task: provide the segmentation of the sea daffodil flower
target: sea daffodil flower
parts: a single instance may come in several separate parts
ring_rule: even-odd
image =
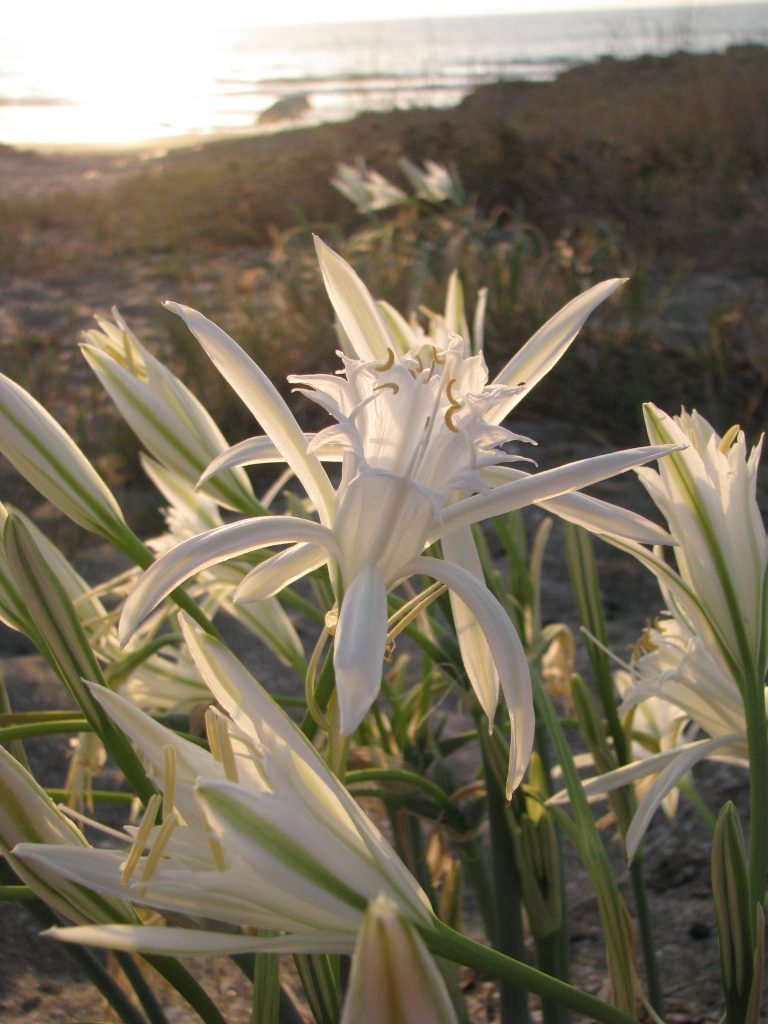
[[[12,852],[26,866],[131,902],[187,917],[192,928],[94,928],[61,930],[57,937],[90,944],[176,954],[231,952],[272,948],[308,952],[351,951],[366,905],[383,891],[408,921],[427,928],[433,920],[428,900],[408,870],[303,735],[224,645],[202,632],[181,615],[182,628],[192,657],[224,714],[211,708],[206,718],[211,753],[167,729],[115,693],[100,688],[94,697],[134,742],[144,758],[155,767],[154,776],[162,792],[140,826],[130,828],[127,851],[23,843]],[[287,934],[270,941],[232,932],[233,926],[248,929],[268,928]],[[205,932],[193,926],[201,917],[213,922]]]
[[[409,198],[404,191],[392,183],[377,171],[368,168],[363,160],[359,160],[354,164],[337,163],[335,176],[331,180],[331,184],[354,205],[361,214],[379,211],[408,202]]]
[[[536,474],[515,476],[492,488],[482,477],[513,459],[500,446],[519,437],[497,425],[521,389],[502,380],[489,387],[483,356],[465,357],[459,340],[442,352],[418,353],[399,360],[382,314],[357,277],[339,257],[320,246],[322,272],[336,313],[363,358],[344,360],[344,374],[291,378],[338,421],[314,438],[306,436],[271,383],[235,342],[197,312],[172,304],[266,430],[266,458],[279,457],[293,470],[316,510],[320,522],[289,516],[269,516],[228,524],[181,543],[147,571],[126,602],[121,623],[122,637],[128,637],[144,618],[174,587],[205,568],[255,549],[288,543],[293,548],[256,568],[251,576],[264,581],[271,593],[319,565],[328,563],[339,603],[333,658],[342,733],[354,731],[378,693],[387,641],[387,591],[411,576],[426,575],[446,585],[461,603],[473,648],[482,647],[495,672],[471,679],[484,711],[492,721],[501,687],[512,721],[508,792],[520,782],[531,749],[534,722],[529,673],[521,642],[504,611],[482,582],[470,550],[457,543],[451,561],[423,556],[426,547],[491,516],[505,514],[532,502],[553,499],[664,455],[670,448],[659,446],[608,454]],[[329,452],[342,461],[341,483],[334,488],[321,462]],[[551,359],[551,345],[536,365]],[[235,460],[243,458],[243,446],[236,446]],[[214,464],[218,469],[229,460],[225,456]]]
[[[699,761],[707,758],[746,767],[749,763],[746,722],[739,688],[710,647],[684,623],[670,616],[660,619],[643,634],[635,657],[616,675],[624,696],[619,711],[625,716],[632,712],[638,721],[632,732],[643,744],[632,743],[636,761],[584,781],[585,792],[594,797],[637,781],[639,802],[626,836],[627,856],[633,857],[657,809],[674,794],[675,788]],[[551,800],[555,803],[562,802],[566,794],[558,793]],[[675,805],[666,803],[667,810]]]
[[[762,688],[768,666],[768,601],[765,594],[768,575],[768,540],[756,496],[757,476],[762,440],[748,453],[744,433],[735,426],[721,437],[701,415],[695,412],[672,417],[649,403],[643,409],[651,443],[684,443],[688,446],[660,464],[658,471],[642,468],[637,475],[666,519],[677,544],[675,550],[676,572],[658,556],[622,539],[616,545],[630,551],[656,575],[670,612],[703,640],[741,690],[747,680]]]

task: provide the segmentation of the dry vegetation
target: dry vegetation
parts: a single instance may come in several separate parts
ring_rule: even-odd
[[[722,427],[736,418],[752,432],[762,428],[766,411],[768,324],[765,297],[765,240],[768,236],[768,49],[752,45],[717,56],[676,55],[622,62],[611,59],[570,71],[551,84],[507,83],[481,89],[454,109],[366,114],[349,123],[181,149],[147,160],[134,155],[47,156],[7,152],[0,165],[0,257],[0,308],[6,369],[23,372],[32,391],[55,405],[83,440],[97,448],[107,435],[87,375],[78,369],[77,336],[94,311],[118,304],[143,336],[169,353],[197,385],[229,431],[241,435],[249,426],[159,300],[170,297],[198,306],[236,336],[275,375],[321,367],[335,341],[309,237],[313,229],[355,263],[374,292],[404,310],[440,306],[449,270],[458,264],[470,295],[483,284],[490,287],[487,348],[493,366],[573,294],[604,276],[630,275],[621,298],[596,317],[567,363],[528,402],[527,414],[585,421],[614,440],[639,439],[639,402],[651,398],[663,406],[696,405]],[[413,207],[366,220],[328,184],[337,162],[364,156],[370,165],[402,184],[396,161],[404,154],[415,160],[433,158],[456,167],[469,198],[466,207]],[[62,369],[80,401],[61,389]],[[69,189],[43,188],[46,178]]]

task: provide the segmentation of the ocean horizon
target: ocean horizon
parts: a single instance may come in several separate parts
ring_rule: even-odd
[[[768,43],[768,13],[764,4],[744,4],[439,18],[227,30],[205,39],[204,56],[184,47],[153,49],[139,71],[125,82],[95,50],[87,67],[78,69],[76,60],[56,62],[39,39],[0,39],[0,143],[11,145],[113,145],[277,131],[282,128],[348,119],[365,110],[453,106],[477,86],[500,80],[548,81],[571,67],[607,56],[622,59],[675,52],[720,52],[735,44]]]

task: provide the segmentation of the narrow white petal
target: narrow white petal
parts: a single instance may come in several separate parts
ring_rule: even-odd
[[[494,410],[494,419],[499,423],[520,402],[525,395],[558,361],[567,350],[593,309],[625,283],[625,279],[609,279],[594,286],[572,300],[541,327],[508,362],[492,383],[510,385],[525,384],[525,390],[510,396]]]
[[[449,594],[457,638],[466,672],[483,710],[489,720],[493,720],[498,699],[499,679],[485,633],[469,607],[451,590]],[[482,568],[471,530],[466,527],[445,536],[441,541],[444,557],[449,561],[466,569],[483,583]]]
[[[346,261],[315,236],[315,246],[327,292],[339,321],[344,330],[357,357],[368,360],[385,359],[388,351],[394,346],[382,314],[363,282]]]
[[[481,583],[467,570],[439,559],[422,556],[411,561],[404,570],[408,575],[425,574],[444,583],[467,605],[486,634],[487,644],[493,655],[501,686],[509,711],[511,728],[509,765],[506,789],[508,799],[521,780],[527,767],[533,743],[535,722],[529,666],[517,632],[505,611],[487,587]]]
[[[101,926],[57,927],[42,933],[60,941],[129,952],[141,952],[152,955],[192,956],[231,955],[253,952],[293,953],[347,953],[352,949],[354,938],[351,934],[315,932],[270,938],[261,938],[239,934],[185,928],[119,925]]]
[[[577,491],[573,491],[555,498],[535,503],[543,509],[566,520],[597,534],[610,534],[630,539],[643,544],[661,544],[672,545],[676,543],[669,533],[646,518],[632,511]],[[494,466],[482,471],[482,479],[494,487],[532,475],[520,470],[506,466]]]
[[[334,505],[334,491],[325,471],[316,456],[307,451],[307,439],[284,400],[269,379],[251,358],[223,331],[197,311],[175,303],[167,303],[168,308],[182,317],[219,371],[251,411],[301,482],[323,521],[330,523]]]
[[[149,613],[179,585],[198,572],[222,561],[271,545],[306,541],[324,547],[335,558],[340,557],[333,532],[311,521],[287,516],[265,516],[222,526],[182,542],[155,562],[143,575],[127,599],[121,616],[119,631],[121,641],[125,642]]]
[[[462,499],[444,510],[442,523],[431,533],[430,542],[438,539],[454,529],[497,515],[503,515],[532,503],[539,502],[588,486],[680,449],[676,446],[650,446],[600,455],[541,472],[493,489],[490,493]]]
[[[667,795],[698,761],[710,755],[718,748],[744,738],[736,735],[732,735],[707,740],[682,752],[664,769],[653,783],[637,809],[626,835],[626,846],[628,861],[633,859],[653,815]]]
[[[690,743],[651,755],[602,774],[582,780],[582,787],[586,796],[590,799],[600,797],[637,781],[650,775],[659,773],[663,770],[682,753],[697,749],[710,740],[697,740]],[[561,789],[555,793],[546,801],[548,805],[560,805],[568,803],[570,799],[568,789]],[[586,755],[581,765],[577,762],[577,767],[586,765],[593,766],[591,755]],[[731,734],[727,741],[732,742],[737,739],[737,734]]]
[[[233,596],[234,603],[263,600],[274,596],[291,583],[320,567],[328,561],[328,552],[312,544],[297,544],[268,558],[248,573],[238,586]]]
[[[345,593],[341,608],[334,641],[334,665],[342,735],[349,735],[355,730],[371,706],[380,688],[384,657],[387,625],[386,590],[382,576],[375,566],[367,564],[360,569]]]

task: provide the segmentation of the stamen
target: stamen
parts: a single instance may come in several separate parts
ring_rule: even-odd
[[[227,780],[235,783],[239,783],[239,776],[230,733],[228,729],[226,720],[222,716],[217,723],[217,736],[219,748],[221,755],[222,763]]]
[[[174,808],[176,781],[176,750],[174,744],[168,743],[163,746],[164,766],[163,819],[167,818],[172,812]]]
[[[391,368],[394,364],[395,358],[395,354],[393,350],[388,348],[387,350],[388,354],[383,364],[374,365],[373,369],[377,372],[385,372]]]
[[[204,821],[208,841],[214,861],[218,870],[223,872],[227,867],[221,843],[214,833],[207,821]]]
[[[394,394],[398,394],[400,389],[399,385],[393,382],[382,382],[382,383],[375,385],[372,390],[375,392],[385,389],[390,389]]]
[[[218,743],[217,726],[218,715],[210,706],[205,713],[205,727],[208,744],[212,755],[216,761],[221,762],[222,758]]]
[[[446,585],[436,581],[424,591],[411,599],[393,614],[388,621],[387,647],[394,649],[394,641],[424,610],[448,589]]]
[[[387,664],[391,664],[393,660],[396,645],[394,639],[391,635],[387,635],[385,642],[384,661]]]
[[[458,433],[458,429],[453,422],[454,415],[462,408],[463,403],[461,399],[454,396],[453,388],[456,383],[456,379],[451,377],[446,387],[446,396],[449,402],[449,406],[444,414],[446,424],[451,432]]]
[[[164,821],[159,831],[152,849],[146,861],[140,882],[145,883],[149,881],[156,868],[173,832],[180,823],[178,816],[174,813]]]
[[[727,454],[728,450],[735,440],[740,430],[740,426],[737,424],[733,424],[723,436],[719,445],[719,449],[723,454]]]
[[[307,709],[315,722],[322,728],[328,731],[330,727],[327,718],[315,699],[315,687],[318,667],[323,656],[329,639],[335,635],[339,615],[338,608],[333,607],[325,614],[325,625],[319,637],[309,661],[305,681],[305,697],[307,704]]]
[[[145,812],[130,849],[122,870],[121,878],[122,884],[128,884],[143,852],[162,805],[162,797],[158,794],[154,794],[147,803]]]

